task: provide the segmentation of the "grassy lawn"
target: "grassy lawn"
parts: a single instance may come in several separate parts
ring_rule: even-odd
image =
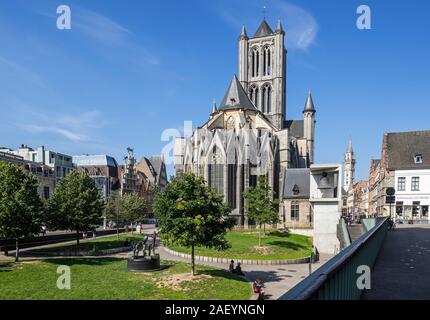
[[[272,260],[295,259],[310,256],[312,249],[312,242],[310,238],[305,236],[293,234],[283,233],[276,231],[266,231],[266,236],[263,236],[261,247],[258,247],[258,230],[236,230],[228,233],[226,237],[232,247],[224,251],[219,251],[202,247],[196,248],[196,255],[215,257],[252,260]],[[185,253],[190,253],[190,249],[179,246],[168,246],[173,250]]]
[[[85,252],[111,249],[121,247],[123,246],[126,239],[135,240],[143,240],[145,236],[134,234],[121,234],[119,241],[116,235],[100,238],[95,239],[81,240],[79,247],[76,244],[76,240],[74,244],[61,245],[53,247],[31,250],[37,252],[70,252],[85,251]]]
[[[185,263],[162,261],[167,268],[161,271],[150,273],[134,273],[126,270],[126,260],[111,258],[75,258],[71,259],[56,259],[22,262],[17,264],[8,262],[0,262],[0,300],[16,299],[21,300],[56,300],[60,299],[81,300],[92,300],[96,299],[109,300],[161,300],[165,299],[184,300],[248,300],[251,296],[251,289],[249,283],[225,271],[204,267],[197,267],[198,274],[195,279],[190,280],[190,265]],[[58,265],[66,265],[71,267],[71,290],[60,290],[55,286],[59,276],[56,272]]]

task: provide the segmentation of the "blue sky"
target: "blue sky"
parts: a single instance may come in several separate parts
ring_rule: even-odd
[[[245,24],[249,34],[253,34],[261,21],[263,4],[267,6],[266,18],[273,27],[280,18],[285,28],[288,53],[287,78],[287,119],[300,118],[308,89],[312,89],[317,111],[316,162],[341,162],[351,135],[357,156],[357,178],[367,178],[370,158],[379,158],[383,132],[429,129],[430,112],[427,94],[430,88],[429,2],[424,0],[397,1],[393,0],[364,1],[332,0],[295,1],[269,0],[242,1],[234,0],[140,1],[136,0],[30,1],[0,0],[0,146],[15,148],[24,143],[35,147],[39,145],[68,154],[110,154],[121,162],[128,146],[134,147],[136,156],[159,154],[166,143],[161,141],[161,133],[168,128],[180,129],[186,119],[196,126],[207,121],[213,99],[221,100],[233,74],[237,72],[237,41],[241,26]],[[56,7],[61,4],[70,5],[72,12],[72,30],[61,31],[56,28]],[[372,30],[361,31],[356,28],[356,8],[363,3],[372,8]]]

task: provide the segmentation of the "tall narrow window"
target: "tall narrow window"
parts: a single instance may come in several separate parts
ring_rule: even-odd
[[[406,191],[406,178],[404,177],[399,177],[398,180],[398,185],[397,187],[398,191]]]
[[[418,177],[412,177],[411,190],[412,191],[420,191],[420,178]]]
[[[263,86],[262,93],[262,106],[261,111],[264,113],[266,113],[267,97],[267,86]]]
[[[271,51],[272,50],[268,49],[268,60],[267,65],[268,63],[267,71],[267,75],[269,75],[270,77],[271,73]]]
[[[263,50],[262,55],[263,53],[263,76],[270,76],[271,72],[271,51],[269,47],[265,47]]]
[[[209,181],[208,181],[211,188],[215,189],[220,195],[224,195],[224,166],[221,162],[219,157],[218,150],[215,145],[213,149],[213,153],[212,164],[208,164],[209,177]]]
[[[259,52],[256,49],[255,53],[256,57],[256,71],[255,73],[257,78],[259,76],[260,72],[259,70],[260,66]]]
[[[267,88],[267,113],[271,113],[271,88],[269,85]]]
[[[291,220],[294,221],[299,221],[299,203],[297,202],[292,202],[291,205]]]
[[[252,50],[251,57],[252,67],[251,76],[254,77],[255,77],[255,50]]]
[[[236,181],[236,165],[234,164],[228,164],[228,202],[230,209],[232,209],[236,208],[236,194],[237,196],[236,189],[237,184]]]

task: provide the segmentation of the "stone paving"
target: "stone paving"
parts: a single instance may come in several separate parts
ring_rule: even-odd
[[[430,300],[430,225],[398,225],[394,230],[389,231],[379,254],[373,271],[372,272],[371,285],[372,289],[364,293],[362,299],[367,300]]]

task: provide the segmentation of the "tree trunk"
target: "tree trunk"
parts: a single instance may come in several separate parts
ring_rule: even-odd
[[[120,237],[119,234],[119,228],[117,224],[117,239],[118,241]]]
[[[195,251],[194,242],[191,247],[191,262],[192,270],[192,274],[194,277],[196,273],[195,272]]]
[[[15,262],[18,262],[19,260],[19,240],[17,237],[15,240],[16,251],[15,252]]]
[[[80,242],[80,237],[79,230],[76,230],[76,235],[77,245],[79,248]]]
[[[9,253],[8,252],[7,238],[5,238],[4,243],[4,255],[7,256],[8,256]]]
[[[262,230],[262,226],[260,223],[259,230],[259,247],[261,247],[261,236]]]

